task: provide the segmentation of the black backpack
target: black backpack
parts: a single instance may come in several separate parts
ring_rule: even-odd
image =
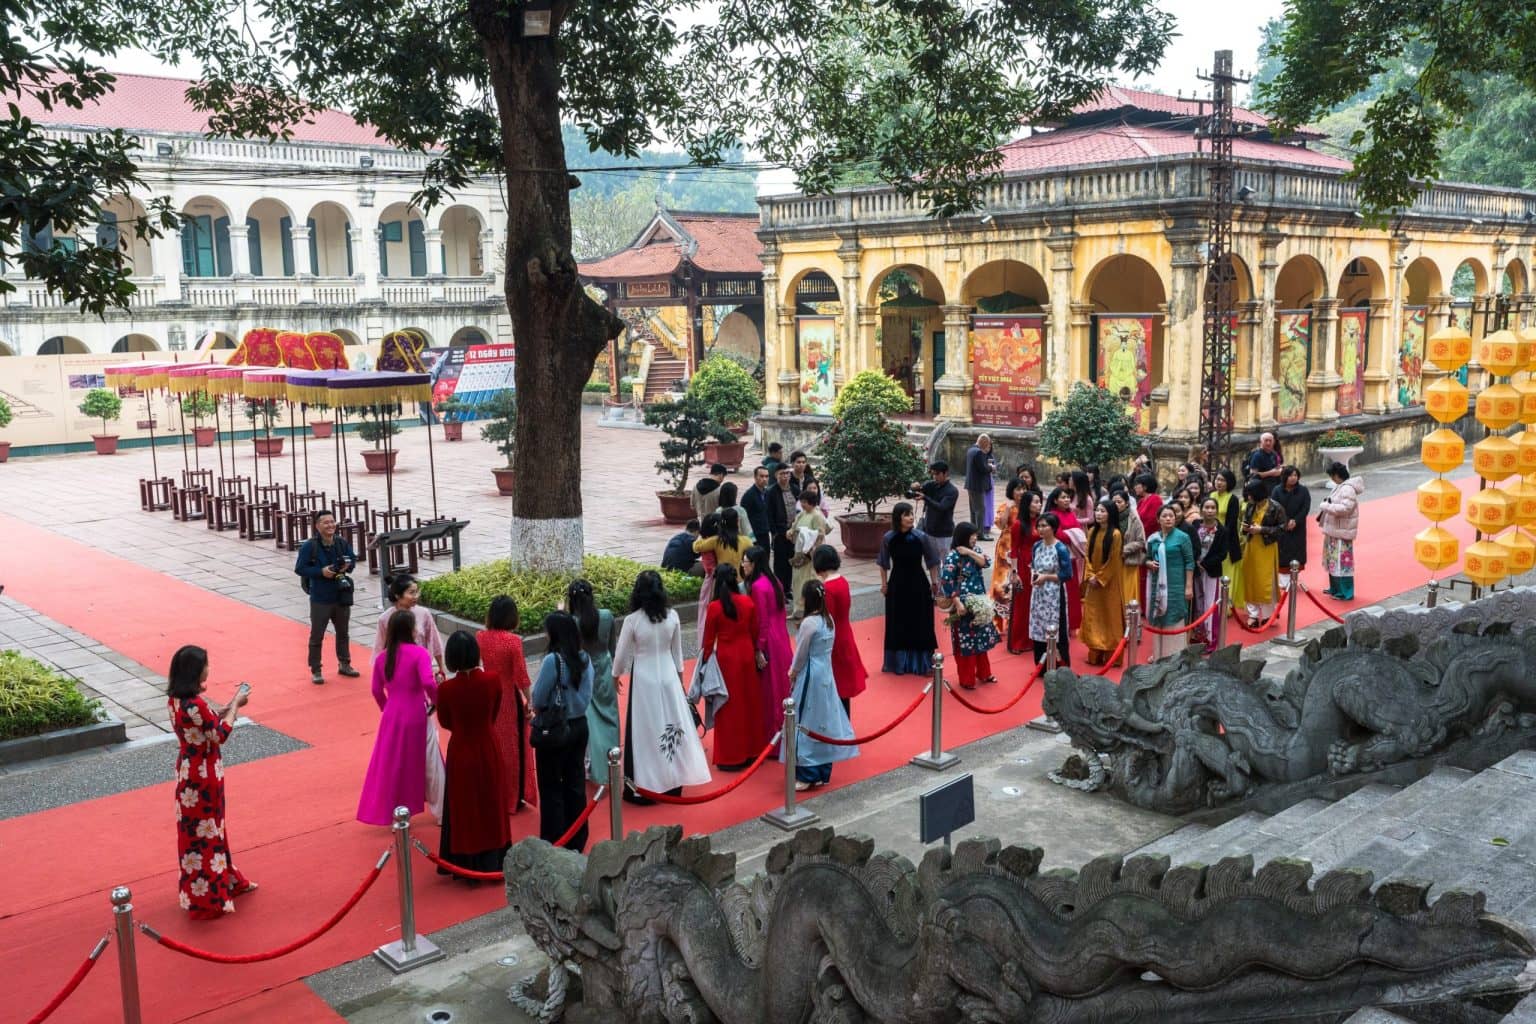
[[[535,712],[531,724],[529,741],[531,746],[537,749],[561,747],[569,743],[572,732],[565,697],[565,688],[562,682],[564,659],[556,654],[557,676],[549,705]]]

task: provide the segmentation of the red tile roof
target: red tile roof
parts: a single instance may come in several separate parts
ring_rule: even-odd
[[[1112,126],[1099,125],[1046,131],[1001,147],[1003,172],[1025,172],[1077,165],[1144,160],[1150,157],[1183,155],[1196,152],[1198,140],[1189,132],[1153,126],[1120,125]],[[1263,160],[1347,171],[1352,166],[1348,160],[1297,146],[1238,137],[1233,144],[1234,156],[1239,160]]]
[[[1209,114],[1208,104],[1204,106],[1195,99],[1187,99],[1149,91],[1109,85],[1094,97],[1078,105],[1073,111],[1073,116],[1115,111],[1131,108],[1173,115],[1199,117]],[[1260,113],[1239,107],[1233,107],[1234,123],[1265,126],[1270,120]]]
[[[21,114],[40,124],[76,127],[117,128],[133,131],[182,133],[206,133],[208,115],[194,106],[184,94],[191,80],[133,74],[115,73],[116,81],[113,91],[99,101],[87,104],[81,109],[63,106],[47,111],[29,95],[9,98],[17,101]],[[313,115],[312,122],[293,126],[292,137],[297,141],[377,146],[389,144],[374,130],[340,111],[326,110]]]
[[[581,276],[590,279],[623,279],[667,276],[675,271],[690,248],[694,265],[705,271],[724,274],[761,274],[762,266],[759,257],[761,243],[756,235],[759,224],[759,215],[681,211],[667,211],[656,216],[663,222],[658,232],[655,219],[629,247],[603,258],[580,265]],[[667,220],[673,221],[684,235],[681,239],[671,238]],[[640,240],[651,238],[649,244],[639,245]]]

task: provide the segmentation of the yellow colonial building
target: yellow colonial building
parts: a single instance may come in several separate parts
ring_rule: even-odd
[[[909,388],[915,413],[999,432],[1028,431],[1076,381],[1097,381],[1126,398],[1146,433],[1183,442],[1198,429],[1207,234],[1205,164],[1195,129],[1203,122],[1196,102],[1133,90],[1109,89],[1063,123],[1004,146],[1002,175],[976,213],[943,220],[888,188],[858,188],[826,196],[788,195],[760,200],[768,430],[793,435],[811,431],[842,383],[862,369],[881,368]],[[1392,436],[1372,454],[1407,449],[1421,435],[1424,337],[1455,317],[1478,338],[1503,319],[1513,328],[1533,320],[1530,267],[1536,242],[1536,192],[1437,183],[1383,227],[1363,222],[1346,161],[1321,150],[1317,136],[1274,138],[1263,115],[1237,110],[1237,210],[1229,263],[1237,304],[1234,365],[1228,371],[1238,435],[1275,427],[1300,441],[1338,423]]]

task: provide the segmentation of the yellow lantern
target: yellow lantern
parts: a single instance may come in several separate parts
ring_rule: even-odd
[[[1522,351],[1525,357],[1524,362],[1524,370],[1536,372],[1536,323],[1518,331],[1517,336],[1522,343]]]
[[[1521,409],[1521,396],[1511,385],[1499,383],[1491,385],[1483,390],[1478,396],[1476,402],[1476,417],[1479,422],[1492,429],[1498,430],[1506,428],[1519,420]]]
[[[1474,467],[1479,475],[1488,480],[1498,482],[1516,474],[1519,469],[1519,450],[1513,441],[1501,435],[1492,435],[1473,445],[1473,457]]]
[[[1497,541],[1485,538],[1472,544],[1467,550],[1464,561],[1464,573],[1472,581],[1481,585],[1489,585],[1505,578],[1510,574],[1510,551],[1505,545]]]
[[[1455,564],[1459,555],[1459,543],[1457,538],[1447,530],[1438,526],[1430,526],[1414,536],[1414,557],[1423,566],[1433,572]]]
[[[1463,417],[1469,409],[1469,389],[1452,376],[1447,376],[1436,381],[1423,389],[1423,397],[1426,410],[1430,416],[1440,423],[1451,423]]]
[[[1509,552],[1509,566],[1512,574],[1520,574],[1536,568],[1536,542],[1523,532],[1516,529],[1501,537],[1499,542],[1504,545]]]
[[[1508,376],[1522,365],[1520,341],[1512,331],[1505,328],[1487,336],[1478,344],[1478,361],[1483,368],[1496,376]]]
[[[1435,332],[1426,340],[1425,359],[1446,372],[1454,372],[1469,361],[1472,351],[1472,339],[1468,332],[1452,324]]]
[[[1512,384],[1520,398],[1520,422],[1527,425],[1536,425],[1536,378],[1528,377]]]
[[[1417,489],[1417,508],[1420,514],[1434,522],[1441,522],[1460,513],[1462,497],[1460,491],[1454,484],[1438,477],[1421,484]]]
[[[1437,472],[1448,472],[1461,467],[1465,457],[1465,442],[1462,437],[1453,431],[1442,427],[1425,436],[1421,443],[1421,460],[1428,468]]]
[[[1536,487],[1520,478],[1502,488],[1511,502],[1513,521],[1516,526],[1529,526],[1536,525]]]
[[[1486,534],[1497,534],[1513,524],[1514,514],[1513,503],[1507,494],[1500,490],[1491,488],[1479,492],[1466,501],[1466,517],[1468,522]]]
[[[1514,435],[1510,440],[1517,446],[1519,470],[1522,474],[1528,474],[1536,472],[1536,430],[1526,429]]]

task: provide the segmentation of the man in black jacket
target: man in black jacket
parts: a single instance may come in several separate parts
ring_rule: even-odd
[[[791,593],[793,544],[789,532],[796,515],[796,499],[791,484],[791,467],[781,462],[776,469],[776,483],[765,492],[765,503],[767,507],[767,524],[772,546],[773,571],[787,596]]]
[[[771,532],[769,524],[767,496],[770,488],[770,473],[767,468],[760,466],[753,471],[753,483],[741,498],[741,505],[746,510],[751,530],[755,543],[766,548],[771,545]]]
[[[321,650],[327,626],[334,626],[339,675],[357,678],[360,674],[350,663],[349,627],[353,596],[353,586],[350,574],[356,564],[356,558],[345,538],[337,535],[336,519],[330,510],[318,510],[313,515],[314,534],[299,547],[294,572],[305,581],[310,601],[310,631],[308,647],[308,661],[314,685],[323,685]]]
[[[938,460],[929,466],[932,479],[920,485],[914,483],[914,488],[924,503],[924,511],[919,526],[930,540],[930,563],[938,563],[949,551],[954,531],[954,511],[958,501],[959,491],[949,479],[949,467],[946,461]]]

